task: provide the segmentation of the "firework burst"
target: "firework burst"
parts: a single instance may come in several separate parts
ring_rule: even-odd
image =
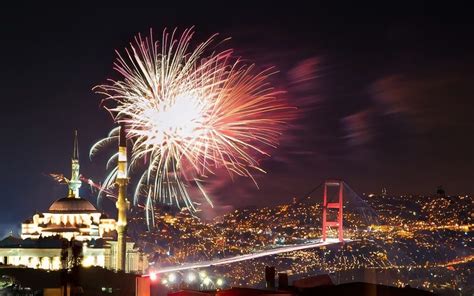
[[[95,87],[95,91],[104,95],[104,105],[116,123],[125,125],[127,137],[132,144],[130,170],[140,171],[133,202],[138,203],[140,196],[146,196],[145,203],[150,211],[155,201],[170,203],[196,210],[195,204],[189,194],[187,187],[193,182],[212,206],[212,202],[203,191],[202,181],[222,167],[232,176],[242,176],[252,178],[255,171],[262,171],[258,160],[269,155],[269,151],[276,146],[286,124],[294,115],[293,108],[289,107],[267,80],[275,72],[271,69],[257,72],[254,65],[246,65],[233,56],[232,50],[215,51],[215,35],[191,49],[192,29],[187,29],[178,37],[175,29],[171,34],[164,31],[161,44],[153,39],[152,34],[144,38],[139,34],[123,54],[119,54],[113,68],[121,75],[121,80],[110,80],[105,84]],[[100,150],[105,144],[115,141],[118,129],[113,129],[107,138],[102,139],[91,148],[91,155]],[[113,185],[116,172],[113,168],[104,183],[106,187]],[[113,155],[109,160],[108,166],[115,162],[117,155]]]

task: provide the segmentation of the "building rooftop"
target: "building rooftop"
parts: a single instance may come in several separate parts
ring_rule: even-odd
[[[16,245],[20,244],[23,240],[20,238],[16,237],[11,234],[10,235],[6,237],[0,241],[0,247],[6,247],[14,245]]]
[[[10,235],[2,240],[0,242],[0,248],[61,248],[63,240],[57,237],[51,237],[38,239],[32,240],[34,239],[26,239],[24,240]]]
[[[50,213],[86,213],[99,212],[88,200],[81,198],[70,198],[67,197],[56,200],[50,207],[49,210]]]

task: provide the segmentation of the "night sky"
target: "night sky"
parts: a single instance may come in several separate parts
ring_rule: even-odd
[[[164,4],[140,4],[132,0],[125,6],[116,2],[102,5],[95,3],[79,6],[46,6],[23,3],[15,7],[3,6],[0,13],[1,62],[0,83],[2,134],[0,177],[0,234],[19,227],[19,223],[37,210],[44,211],[55,200],[66,195],[66,187],[53,182],[47,173],[58,172],[69,175],[73,129],[79,129],[81,173],[99,181],[105,173],[103,159],[88,160],[88,151],[92,144],[105,135],[113,125],[110,115],[98,106],[102,97],[92,92],[92,87],[118,75],[112,69],[116,49],[123,50],[137,33],[147,33],[151,27],[158,37],[164,28],[196,26],[195,40],[200,41],[217,32],[222,38],[232,37],[226,46],[234,48],[237,54],[261,67],[276,66],[279,71],[272,81],[276,87],[287,90],[288,101],[299,108],[299,117],[283,137],[280,148],[273,152],[273,157],[261,163],[267,174],[257,176],[259,191],[249,179],[222,177],[220,181],[209,185],[209,190],[217,205],[215,210],[204,209],[204,216],[208,217],[235,207],[280,203],[302,195],[327,177],[342,178],[357,192],[379,192],[383,186],[391,193],[431,194],[442,184],[448,194],[474,193],[474,138],[473,101],[474,85],[473,24],[469,9],[461,7],[450,8],[419,4],[402,7],[375,5],[307,6],[288,0],[284,6],[274,2],[226,2],[185,4],[181,1],[168,1]],[[94,200],[86,185],[82,185],[81,196]]]

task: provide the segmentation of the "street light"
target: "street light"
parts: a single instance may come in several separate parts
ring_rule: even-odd
[[[170,283],[171,283],[175,282],[176,278],[176,274],[175,273],[171,273],[170,275],[169,273],[168,279]]]
[[[210,284],[211,280],[209,277],[205,277],[203,280],[203,284],[206,286],[208,286]]]
[[[190,283],[194,282],[196,279],[196,275],[193,273],[189,273],[187,276],[187,281]]]

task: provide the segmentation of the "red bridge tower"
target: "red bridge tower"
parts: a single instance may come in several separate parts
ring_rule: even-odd
[[[326,180],[324,186],[323,206],[322,229],[322,241],[326,241],[327,235],[327,228],[333,226],[338,228],[338,238],[340,242],[344,242],[343,235],[343,192],[344,182],[340,180]],[[328,202],[328,187],[338,187],[338,202]],[[327,221],[327,213],[328,209],[338,209],[337,217],[337,221]]]

